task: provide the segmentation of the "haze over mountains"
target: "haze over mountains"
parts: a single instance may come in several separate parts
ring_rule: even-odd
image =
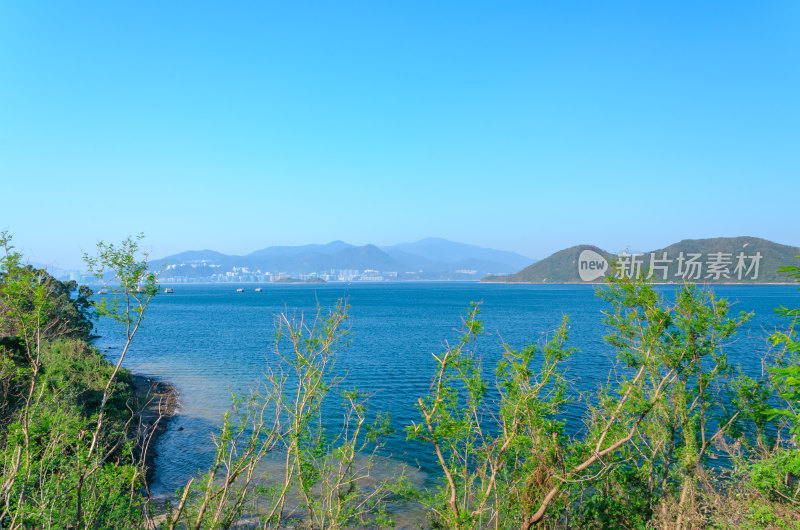
[[[305,277],[312,275],[326,279],[352,279],[369,270],[366,277],[378,279],[476,280],[488,274],[508,274],[530,265],[534,260],[516,253],[454,242],[439,238],[427,238],[416,242],[380,247],[371,244],[356,246],[342,241],[298,246],[271,246],[240,256],[223,254],[212,250],[196,250],[183,252],[152,261],[154,266],[166,265],[167,269],[161,277],[166,281],[227,281],[220,278],[235,278],[241,281],[260,281],[264,275],[292,277]]]

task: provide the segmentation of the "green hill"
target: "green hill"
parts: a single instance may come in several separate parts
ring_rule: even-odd
[[[525,283],[588,283],[579,273],[582,267],[586,277],[591,277],[592,261],[601,262],[597,254],[609,263],[616,258],[618,266],[629,275],[653,273],[654,281],[662,283],[677,283],[685,280],[697,283],[761,283],[790,282],[786,274],[777,272],[780,267],[800,264],[800,248],[781,244],[755,237],[736,237],[732,238],[687,239],[658,250],[626,256],[616,256],[593,245],[578,245],[558,252],[514,274],[506,276],[490,276],[480,280],[486,282]],[[597,274],[589,282],[601,282],[604,276]]]

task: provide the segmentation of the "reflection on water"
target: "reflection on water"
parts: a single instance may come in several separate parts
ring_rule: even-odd
[[[488,333],[479,342],[487,373],[502,353],[501,341],[519,349],[557,327],[563,314],[570,315],[569,345],[580,349],[569,361],[569,374],[579,390],[589,390],[604,382],[614,353],[603,343],[602,303],[588,286],[550,286],[431,283],[424,284],[316,285],[268,285],[258,294],[250,286],[242,293],[235,293],[236,285],[174,286],[174,293],[157,296],[124,364],[133,372],[171,382],[179,392],[180,410],[158,443],[153,493],[165,495],[183,486],[197,470],[209,467],[214,448],[211,437],[230,403],[231,392],[241,394],[256,385],[264,371],[272,342],[275,314],[295,310],[313,312],[317,304],[331,308],[339,297],[347,297],[350,306],[351,344],[339,354],[336,371],[346,375],[344,386],[375,394],[369,403],[372,410],[390,412],[396,432],[386,445],[387,471],[397,467],[393,462],[420,469],[411,478],[421,484],[439,473],[432,451],[419,444],[405,442],[404,427],[419,419],[414,403],[428,391],[435,366],[431,356],[457,337],[462,316],[471,301],[483,301],[481,316]],[[717,294],[737,302],[732,311],[755,311],[755,315],[729,347],[729,358],[751,373],[758,373],[765,335],[784,322],[772,312],[776,306],[800,307],[800,294],[794,286],[716,286]],[[98,322],[99,344],[113,361],[120,350],[123,332],[113,322]],[[580,427],[580,409],[573,409],[568,419],[567,430],[575,433]]]

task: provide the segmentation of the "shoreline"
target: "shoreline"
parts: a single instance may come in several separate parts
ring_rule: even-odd
[[[169,422],[176,414],[179,404],[178,391],[172,384],[153,378],[132,373],[135,404],[137,410],[138,422],[136,429],[136,454],[140,461],[145,467],[145,481],[148,489],[153,480],[155,471],[155,460],[158,455],[156,448],[158,441],[167,429]]]

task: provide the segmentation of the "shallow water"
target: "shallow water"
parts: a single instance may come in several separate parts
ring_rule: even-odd
[[[431,449],[405,440],[404,427],[420,419],[414,405],[428,390],[435,365],[431,354],[442,352],[446,341],[454,341],[459,335],[461,321],[471,301],[482,301],[482,318],[487,333],[478,343],[488,370],[502,354],[501,342],[520,348],[558,327],[563,314],[570,315],[569,345],[579,349],[568,362],[570,376],[579,390],[588,390],[605,381],[614,353],[603,341],[602,311],[605,306],[591,286],[571,285],[556,286],[461,283],[386,283],[382,284],[266,285],[261,293],[254,292],[255,284],[175,285],[173,294],[161,294],[155,299],[124,363],[133,372],[171,382],[179,391],[181,409],[157,444],[156,475],[151,490],[156,494],[168,494],[185,484],[192,474],[207,467],[214,451],[211,436],[230,403],[230,392],[243,393],[260,381],[273,340],[275,316],[281,312],[313,314],[318,303],[328,309],[344,296],[350,305],[350,344],[341,352],[335,369],[346,376],[344,388],[354,387],[373,394],[369,408],[391,413],[396,433],[389,441],[384,455],[387,461],[419,466],[418,481],[438,472]],[[755,311],[755,316],[740,331],[735,342],[728,346],[729,359],[755,375],[760,371],[760,354],[765,348],[764,336],[786,322],[774,314],[773,307],[800,307],[800,291],[794,286],[722,286],[713,287],[717,294],[734,302],[732,311]],[[113,361],[121,350],[123,330],[111,321],[98,321],[99,345]],[[574,410],[566,427],[574,432],[581,426]],[[674,288],[662,287],[668,294]]]

